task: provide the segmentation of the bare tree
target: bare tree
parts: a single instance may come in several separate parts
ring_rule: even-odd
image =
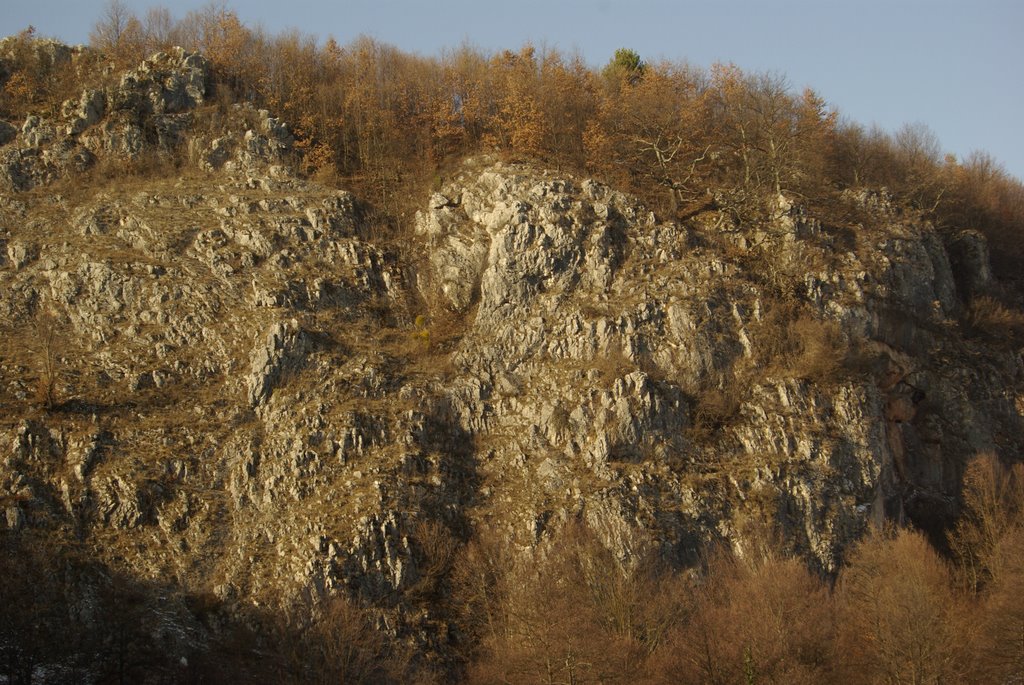
[[[173,46],[177,38],[174,21],[170,13],[166,8],[157,6],[149,8],[146,13],[144,21],[144,32],[147,51],[164,50]]]
[[[758,558],[738,559],[722,550],[711,554],[703,577],[695,589],[692,611],[660,656],[662,669],[685,681],[710,683],[763,682],[807,683],[828,682],[833,661],[832,649],[834,633],[832,605],[827,587],[798,560],[778,558],[771,555]]]
[[[120,45],[126,30],[134,16],[126,4],[121,0],[108,0],[100,18],[94,25],[89,35],[89,40],[93,47],[102,50],[114,50]]]
[[[505,561],[490,580],[471,573],[472,586],[457,586],[457,592],[474,591],[476,606],[487,611],[479,619],[481,648],[467,675],[470,682],[603,683],[648,682],[647,665],[655,652],[668,647],[669,637],[683,613],[685,583],[655,563],[642,563],[633,568],[624,568],[590,531],[575,523],[560,532],[557,542],[538,558],[513,560],[498,553]],[[472,544],[478,551],[497,546]]]
[[[936,683],[958,681],[966,662],[964,648],[968,641],[963,623],[958,620],[962,607],[952,591],[950,573],[944,562],[920,533],[906,530],[885,533],[875,532],[856,546],[837,586],[839,645],[843,658],[840,680],[844,682]]]
[[[38,378],[36,388],[37,400],[48,409],[52,408],[58,403],[59,385],[63,376],[62,356],[64,343],[56,316],[51,312],[42,309],[36,312],[33,324],[33,342],[30,348],[36,359]]]
[[[896,156],[895,161],[900,177],[900,190],[912,199],[920,208],[935,212],[947,190],[947,180],[943,173],[943,157],[940,143],[934,132],[925,124],[918,122],[905,125],[898,130],[894,138]]]
[[[1024,681],[1024,597],[1020,591],[1024,583],[1024,529],[1017,525],[1002,535],[992,552],[991,563],[1000,570],[992,579],[981,599],[977,635],[978,639],[975,645],[975,671],[972,675],[980,682],[1012,683]]]
[[[962,516],[949,537],[950,545],[956,556],[962,581],[969,590],[978,592],[1001,572],[999,550],[1003,538],[1022,526],[1022,508],[1024,504],[1024,465],[1004,466],[995,454],[983,453],[974,458],[968,466],[964,475]]]

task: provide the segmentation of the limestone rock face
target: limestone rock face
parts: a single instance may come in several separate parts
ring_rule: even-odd
[[[970,276],[955,278],[945,246],[933,230],[863,197],[852,200],[877,213],[878,231],[849,251],[838,246],[836,233],[783,198],[754,226],[735,222],[712,210],[683,226],[659,223],[629,198],[593,182],[554,178],[525,168],[498,164],[466,174],[434,196],[416,221],[429,246],[429,264],[419,287],[465,315],[465,333],[453,354],[458,370],[451,407],[463,429],[484,439],[489,457],[479,466],[493,493],[522,518],[507,531],[525,542],[543,533],[534,522],[582,515],[609,536],[605,541],[627,561],[637,540],[652,540],[676,552],[691,540],[727,537],[741,551],[750,541],[745,532],[765,521],[788,529],[792,544],[829,571],[836,570],[846,546],[873,519],[922,515],[920,501],[928,500],[929,516],[948,516],[962,461],[975,451],[993,447],[981,433],[1018,422],[1014,409],[991,393],[984,401],[995,420],[979,434],[975,401],[949,392],[946,376],[979,371],[934,362],[957,345],[951,326],[959,311],[965,283],[984,281],[986,258],[968,259]],[[876,375],[853,374],[840,368],[847,354],[866,355],[886,370]],[[799,319],[783,325],[778,312],[794,306],[800,302]],[[663,503],[675,501],[671,525],[664,525]],[[800,347],[802,351],[772,358],[778,345]],[[816,348],[828,335],[833,349]]]
[[[756,216],[739,213],[724,194],[684,222],[661,221],[635,199],[600,183],[486,158],[470,160],[431,196],[398,241],[369,225],[354,195],[297,178],[287,170],[290,129],[267,112],[239,106],[227,115],[239,126],[213,134],[200,126],[210,85],[207,63],[199,56],[176,52],[155,56],[107,89],[82,92],[53,121],[32,116],[0,150],[0,342],[0,384],[6,419],[0,423],[0,524],[6,531],[61,532],[122,574],[213,595],[231,612],[313,603],[340,592],[374,605],[424,649],[437,632],[432,611],[417,599],[432,573],[428,551],[477,533],[502,541],[519,554],[540,553],[569,522],[586,524],[625,566],[651,555],[684,565],[708,542],[755,554],[768,530],[822,571],[836,572],[846,550],[873,521],[892,519],[939,527],[950,519],[965,462],[977,452],[1020,449],[1024,368],[1013,350],[964,337],[963,312],[992,285],[985,242],[977,233],[943,236],[878,193],[844,198],[865,220],[858,233],[815,215],[790,198],[767,198]],[[194,167],[173,178],[102,185],[79,197],[25,191],[67,173],[70,164],[153,153],[169,146],[186,152]]]
[[[257,346],[252,357],[250,374],[246,379],[246,387],[249,404],[254,407],[264,403],[281,377],[301,365],[307,344],[306,340],[296,320],[274,324],[267,334],[263,345]]]
[[[158,53],[121,75],[117,83],[103,89],[85,89],[79,97],[65,101],[54,119],[31,115],[17,128],[0,121],[0,187],[7,191],[24,191],[87,170],[101,160],[114,165],[138,161],[143,154],[158,157],[179,154],[178,149],[188,150],[188,158],[200,168],[215,171],[227,166],[230,171],[246,172],[271,170],[275,176],[289,176],[288,156],[294,140],[287,126],[264,110],[236,104],[231,115],[232,123],[228,135],[218,135],[202,125],[202,110],[212,86],[209,63],[203,56],[177,48],[171,51]],[[53,58],[72,62],[83,50],[52,43]]]

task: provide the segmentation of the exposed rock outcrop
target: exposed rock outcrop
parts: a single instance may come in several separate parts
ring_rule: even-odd
[[[31,115],[16,129],[0,122],[0,187],[8,191],[23,191],[83,171],[104,160],[114,165],[138,160],[140,155],[169,156],[181,149],[189,151],[188,157],[200,168],[210,170],[226,169],[240,173],[269,170],[275,176],[289,176],[287,158],[294,140],[287,126],[264,110],[235,104],[230,132],[218,133],[203,122],[202,107],[213,88],[209,62],[199,54],[179,49],[155,54],[135,69],[123,73],[117,83],[103,89],[85,89],[79,97],[65,101],[54,119]],[[74,58],[73,50],[64,46],[68,62]]]
[[[927,225],[880,212],[876,232],[854,251],[842,249],[828,226],[790,206],[750,228],[709,210],[686,225],[661,223],[628,197],[594,182],[552,177],[528,167],[476,161],[429,202],[416,220],[426,256],[416,281],[420,296],[451,312],[445,349],[433,349],[416,328],[399,258],[357,238],[359,220],[351,198],[297,183],[239,180],[233,190],[214,196],[180,187],[172,193],[103,197],[89,207],[66,208],[77,250],[25,233],[10,236],[5,311],[50,310],[91,370],[93,400],[125,393],[154,400],[165,393],[217,393],[221,400],[206,409],[226,440],[198,436],[190,422],[168,412],[162,440],[168,458],[184,449],[181,482],[215,484],[229,464],[235,508],[253,508],[263,523],[233,533],[241,550],[258,530],[283,540],[325,527],[322,518],[282,517],[299,505],[324,512],[340,487],[353,514],[332,514],[335,549],[363,516],[391,518],[375,544],[403,549],[419,518],[402,513],[411,499],[430,503],[423,516],[477,518],[527,548],[569,519],[586,519],[625,563],[652,550],[685,559],[700,541],[726,539],[743,550],[757,526],[782,526],[792,547],[834,571],[845,549],[873,518],[944,515],[966,457],[1007,439],[1020,417],[1000,389],[999,373],[1019,374],[1015,359],[955,357],[961,285],[940,240]],[[118,453],[133,441],[150,441],[126,416],[106,431],[117,437],[98,449],[93,428],[66,449],[74,476],[104,523],[126,529],[156,524],[178,481],[141,486]],[[401,590],[403,576],[393,561],[368,563],[391,591]],[[321,568],[321,584],[345,584],[346,564]],[[448,370],[401,371],[422,354]],[[199,523],[179,514],[170,535],[184,534]],[[382,305],[399,339],[380,337]],[[309,562],[297,551],[281,553],[300,569]],[[983,259],[968,272],[984,280]],[[258,407],[257,428],[242,418]]]
[[[295,372],[300,367],[306,352],[308,341],[296,321],[292,321],[275,324],[267,334],[264,345],[257,346],[252,357],[250,374],[245,381],[249,403],[253,408],[263,404],[269,397],[274,387],[284,375]]]
[[[424,530],[458,539],[487,533],[525,555],[538,550],[570,522],[584,522],[625,566],[653,553],[681,565],[709,542],[751,553],[769,530],[821,571],[836,572],[846,550],[874,520],[908,520],[937,529],[950,520],[965,461],[977,452],[1020,449],[1023,370],[1019,351],[980,342],[968,348],[960,320],[968,304],[992,285],[985,242],[974,232],[945,241],[932,227],[877,193],[845,198],[866,219],[856,233],[783,197],[768,198],[756,217],[714,204],[684,222],[663,222],[634,199],[602,184],[488,159],[470,160],[423,205],[404,240],[373,241],[353,196],[287,174],[288,128],[265,112],[238,107],[232,114],[244,127],[215,135],[197,126],[211,85],[205,60],[180,51],[156,56],[108,89],[88,91],[66,105],[58,122],[31,117],[0,151],[2,249],[0,382],[7,421],[0,425],[0,498],[6,530],[66,531],[106,564],[139,579],[163,578],[217,598],[231,613],[255,606],[286,606],[346,592],[394,617],[421,647],[431,638],[429,609],[410,610],[416,588],[426,575]],[[85,199],[20,192],[61,176],[71,164],[109,155],[127,157],[182,145],[198,168],[175,179],[107,185]]]

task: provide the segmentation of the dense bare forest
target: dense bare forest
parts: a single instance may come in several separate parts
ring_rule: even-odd
[[[9,683],[36,683],[39,665],[62,664],[55,681],[73,682],[85,674],[104,682],[320,682],[441,682],[452,678],[479,683],[849,682],[860,683],[1019,682],[1024,673],[1024,475],[1016,455],[980,454],[966,470],[954,525],[926,530],[886,526],[854,545],[838,575],[820,574],[782,551],[771,528],[760,532],[761,548],[740,558],[724,548],[703,549],[686,569],[653,556],[625,568],[583,527],[543,553],[541,562],[512,557],[500,541],[474,535],[461,540],[442,527],[419,530],[420,579],[412,593],[441,616],[453,654],[443,663],[430,663],[387,634],[371,609],[339,594],[309,618],[253,615],[228,621],[212,610],[213,600],[200,594],[178,598],[219,639],[185,663],[168,663],[162,646],[174,637],[151,634],[139,598],[153,591],[76,556],[75,543],[4,534],[0,573],[0,675]],[[365,37],[345,46],[293,32],[272,35],[246,26],[232,10],[216,6],[177,19],[161,8],[138,17],[114,2],[93,28],[90,50],[74,61],[74,69],[54,70],[31,45],[36,38],[31,28],[14,37],[0,85],[0,119],[17,121],[32,113],[55,111],[86,87],[99,86],[154,53],[180,46],[203,53],[211,62],[218,91],[203,123],[215,131],[238,101],[269,110],[288,122],[295,137],[294,170],[321,183],[357,191],[386,239],[411,233],[413,212],[460,160],[483,152],[591,177],[634,194],[668,220],[683,220],[711,206],[726,207],[744,220],[756,220],[767,196],[786,195],[855,232],[859,220],[839,199],[850,190],[885,188],[897,204],[930,220],[939,231],[977,228],[990,244],[998,285],[971,303],[970,322],[977,337],[1013,345],[1024,335],[1020,275],[1024,262],[1024,186],[984,152],[960,160],[947,155],[928,128],[911,124],[893,134],[845,120],[817,91],[794,92],[781,74],[747,73],[728,63],[705,69],[683,63],[646,61],[632,49],[619,50],[599,69],[574,56],[528,46],[492,54],[467,45],[435,57],[416,56]],[[188,151],[162,150],[120,166],[92,168],[65,183],[174,174]],[[93,596],[70,622],[60,606],[80,601],[82,576],[105,579],[106,594]]]

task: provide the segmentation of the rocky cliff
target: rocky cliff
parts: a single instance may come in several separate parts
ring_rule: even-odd
[[[294,608],[340,593],[376,607],[422,649],[444,651],[445,634],[415,592],[429,572],[428,534],[463,541],[487,533],[525,555],[543,549],[568,522],[582,522],[627,566],[650,554],[684,566],[707,544],[721,542],[745,555],[773,535],[824,573],[836,572],[846,549],[874,521],[907,520],[937,532],[953,518],[965,460],[979,452],[1013,453],[1021,446],[1022,366],[1015,346],[975,335],[965,323],[966,306],[992,286],[984,240],[973,231],[943,236],[881,192],[849,194],[833,207],[804,206],[783,196],[760,199],[755,211],[720,192],[682,221],[662,221],[632,198],[600,183],[485,157],[469,159],[428,197],[401,240],[375,231],[354,195],[301,179],[288,170],[288,127],[263,110],[207,103],[210,75],[201,56],[159,54],[103,89],[88,90],[57,112],[14,123],[0,154],[0,314],[2,318],[0,498],[6,534],[72,541],[95,561],[130,577],[214,597],[226,615],[253,607]],[[172,153],[186,162],[172,175],[107,177],[89,171]],[[167,619],[197,641],[205,631],[183,609]]]

